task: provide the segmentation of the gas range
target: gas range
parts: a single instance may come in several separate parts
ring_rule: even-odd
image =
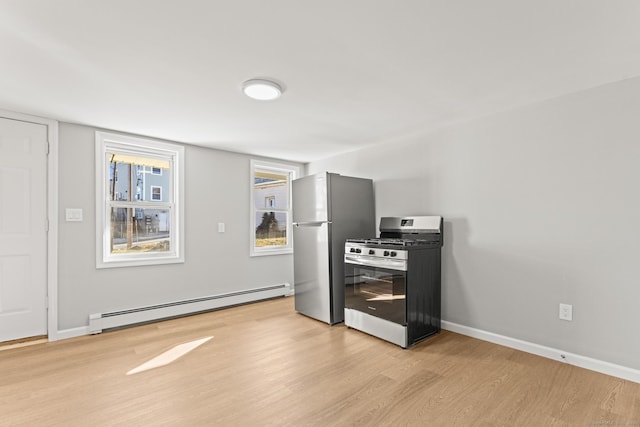
[[[380,223],[380,238],[354,238],[346,240],[344,257],[345,267],[345,325],[390,341],[405,348],[440,331],[440,278],[441,248],[443,244],[443,219],[439,216],[423,216],[419,217],[382,217]]]

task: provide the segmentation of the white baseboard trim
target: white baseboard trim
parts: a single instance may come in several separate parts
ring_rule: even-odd
[[[66,339],[73,338],[86,335],[89,335],[89,330],[88,326],[80,327],[62,330],[58,330],[55,339],[48,339],[51,341],[61,340]]]
[[[640,383],[640,370],[630,368],[576,354],[553,348],[481,330],[447,321],[441,321],[442,330],[443,329],[511,348],[566,363],[583,368],[630,381]]]

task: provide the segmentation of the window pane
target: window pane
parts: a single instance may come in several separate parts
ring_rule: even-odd
[[[255,247],[264,247],[287,246],[287,212],[256,211],[256,217],[255,222],[257,225],[255,232]]]
[[[171,217],[169,209],[116,208],[111,208],[111,254],[136,253],[150,253],[170,251],[170,225]]]
[[[166,196],[159,198],[156,194],[169,195],[170,177],[169,171],[170,165],[169,160],[149,158],[119,153],[107,152],[107,157],[109,164],[109,199],[120,201],[169,201]],[[160,188],[156,192],[155,199],[152,187]]]
[[[289,206],[289,189],[288,182],[289,178],[288,174],[268,172],[264,171],[256,171],[254,177],[254,205],[256,209],[267,209],[286,210]]]

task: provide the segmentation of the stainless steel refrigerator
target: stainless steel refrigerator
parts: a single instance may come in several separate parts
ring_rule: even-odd
[[[326,172],[297,179],[292,182],[293,200],[294,290],[296,311],[331,325],[344,321],[344,248],[346,238],[375,238],[375,223],[373,183],[370,179],[348,177]]]

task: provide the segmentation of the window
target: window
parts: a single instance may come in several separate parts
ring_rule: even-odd
[[[275,208],[275,196],[268,196],[266,197],[265,198],[265,208]]]
[[[182,221],[183,215],[183,168],[184,147],[157,141],[103,132],[96,132],[96,169],[97,255],[96,264],[98,268],[130,266],[184,262],[184,237]]]
[[[291,181],[297,177],[299,170],[296,166],[251,160],[251,255],[256,256],[292,253]]]
[[[154,201],[162,201],[162,187],[156,186],[151,186],[151,200]]]

